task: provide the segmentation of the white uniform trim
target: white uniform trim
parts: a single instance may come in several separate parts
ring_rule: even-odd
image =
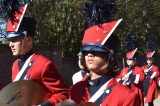
[[[155,77],[156,73],[157,72],[153,72],[153,73],[150,78],[153,79]]]
[[[18,24],[15,32],[17,32],[19,28],[21,22],[25,13],[26,9],[28,5],[29,4],[25,4],[24,9],[23,13],[22,11],[22,16],[20,17],[19,24]]]
[[[133,70],[131,70],[131,71],[124,75],[125,76],[121,79],[124,80],[126,78],[127,78],[132,74]]]
[[[82,70],[79,71],[72,76],[72,79],[73,85],[78,82],[82,80],[83,78],[82,74]]]
[[[119,19],[117,22],[108,34],[101,44],[102,45],[104,45],[108,39],[114,31],[119,24],[122,20],[123,19]]]
[[[102,86],[89,100],[89,102],[95,102],[105,91],[108,84],[113,78],[108,81],[103,85]]]
[[[137,74],[135,79],[134,83],[138,84],[140,78],[140,74]]]
[[[34,55],[36,54],[32,54],[26,61],[21,69],[17,75],[13,82],[18,81],[22,75],[25,71],[28,66],[29,63],[33,55]]]

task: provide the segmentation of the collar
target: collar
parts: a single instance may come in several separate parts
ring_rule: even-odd
[[[103,76],[94,80],[88,80],[89,87],[90,86],[95,87],[100,86],[107,82],[108,81],[113,77],[110,76]]]
[[[133,66],[129,66],[128,69],[134,69],[135,65]]]
[[[23,55],[18,56],[18,58],[20,61],[24,61],[28,58],[30,58],[28,57],[35,53],[33,52],[32,48],[29,52]]]
[[[150,67],[153,65],[151,64],[149,65],[147,66]]]

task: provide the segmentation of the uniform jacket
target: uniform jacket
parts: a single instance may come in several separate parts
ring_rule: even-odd
[[[136,76],[139,75],[140,75],[139,79],[137,81],[139,82],[137,83],[132,82],[130,85],[130,88],[136,92],[139,96],[139,97],[141,100],[141,105],[139,106],[143,106],[144,105],[143,94],[142,90],[142,86],[141,86],[143,81],[145,77],[144,73],[141,67],[135,66],[133,70],[132,76],[133,75],[135,77],[134,82],[136,80]],[[120,73],[121,74],[117,76],[117,79],[122,79],[126,73],[127,73],[129,68],[127,67],[125,68],[123,68]]]
[[[106,89],[113,85],[114,83],[115,85],[112,89],[109,95],[108,96],[103,98],[103,101],[101,106],[141,106],[139,105],[140,101],[137,97],[137,94],[127,87],[121,84],[115,80],[113,79],[111,79],[111,80],[106,87]],[[80,81],[78,82],[74,85],[73,86],[70,91],[70,98],[74,100],[77,103],[88,102],[88,101],[91,97],[90,98],[90,93],[89,93],[87,81],[86,80],[84,81]]]
[[[37,54],[33,55],[30,61],[31,66],[27,67],[28,71],[26,75],[26,78],[29,80],[33,80],[38,82],[45,86],[48,90],[49,94],[50,92],[52,96],[47,100],[52,103],[53,106],[55,106],[55,104],[63,100],[68,98],[68,88],[65,86],[63,81],[60,75],[52,62],[48,59],[41,55]],[[12,70],[12,80],[14,80],[20,69],[18,63],[19,59],[18,59],[13,63]]]
[[[151,102],[155,99],[158,98],[158,90],[157,86],[156,79],[159,75],[159,70],[157,66],[153,65],[152,66],[151,71],[151,75],[149,75],[154,77],[150,78],[149,76],[149,86],[146,87],[148,87],[148,91],[146,97],[146,102],[145,100],[146,103]],[[142,67],[143,70],[148,68],[148,65],[145,65],[143,66]],[[147,79],[148,78],[144,79],[147,80]]]

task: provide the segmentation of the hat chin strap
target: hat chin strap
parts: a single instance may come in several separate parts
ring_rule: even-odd
[[[25,45],[25,40],[27,40],[27,36],[25,35],[22,41],[21,51],[22,49],[22,51],[20,55],[25,55],[28,51],[29,53],[30,49],[26,50],[25,47],[26,43]],[[29,49],[29,44],[28,47]]]
[[[111,58],[111,55],[113,55],[110,51],[108,58],[108,60],[106,55],[105,58],[106,60],[107,58],[106,65],[107,63],[109,67],[110,62],[109,62]]]
[[[21,47],[21,51],[20,55],[25,55],[24,50],[24,40],[23,38]]]

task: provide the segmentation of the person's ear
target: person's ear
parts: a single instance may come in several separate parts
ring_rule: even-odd
[[[30,45],[32,42],[32,38],[28,36],[25,36],[24,40],[27,45]]]
[[[26,37],[24,39],[28,42],[30,42],[32,38],[28,36],[24,36]]]

